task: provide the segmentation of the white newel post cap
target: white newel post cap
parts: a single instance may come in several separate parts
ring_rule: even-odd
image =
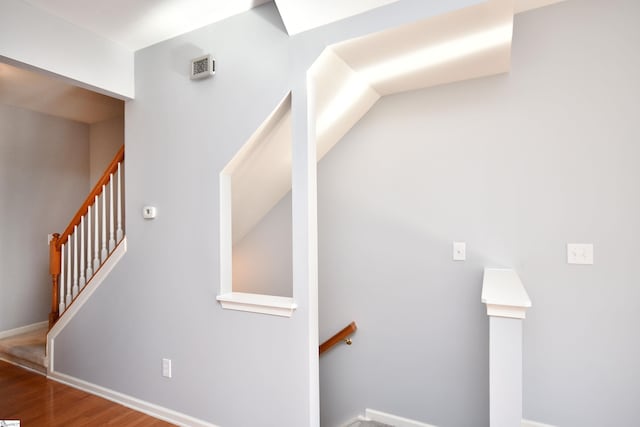
[[[481,301],[487,305],[487,315],[490,316],[524,319],[527,308],[531,307],[532,303],[519,277],[513,269],[485,268],[484,273]]]

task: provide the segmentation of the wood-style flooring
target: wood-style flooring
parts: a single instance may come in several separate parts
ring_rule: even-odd
[[[87,393],[51,380],[22,368],[0,361],[0,420],[21,420],[21,427],[55,427],[98,426],[141,427],[161,427],[172,426],[170,424],[102,398]]]

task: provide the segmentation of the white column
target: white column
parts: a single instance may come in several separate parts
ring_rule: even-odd
[[[59,282],[59,315],[60,317],[66,308],[65,303],[65,246],[64,243],[61,247],[61,270]]]
[[[94,249],[93,270],[94,274],[100,266],[99,251],[99,202],[98,195],[95,196],[94,207],[95,224],[94,241]]]
[[[87,217],[87,256],[86,277],[86,281],[90,280],[93,275],[92,262],[92,246],[91,248],[92,240],[92,232],[91,234],[92,227],[91,214],[92,206],[88,206]]]
[[[487,313],[490,317],[490,346],[490,427],[509,427],[520,426],[522,421],[522,321],[525,317],[526,309],[531,306],[531,302],[517,274],[511,269],[485,269],[482,293],[482,302],[487,305]]]
[[[71,247],[69,237],[67,240],[67,268],[66,272],[67,280],[67,289],[66,293],[65,302],[67,307],[70,305],[71,301]]]
[[[121,166],[122,162],[118,163],[117,176],[117,224],[116,239],[118,243],[122,240],[123,236],[122,221],[122,198],[121,175]]]
[[[100,264],[104,263],[108,255],[107,247],[106,220],[106,185],[103,185],[102,190],[102,240],[101,259]]]
[[[86,282],[85,275],[85,231],[84,233],[85,225],[84,216],[82,216],[80,224],[80,258],[79,285],[79,289],[81,289],[85,286]]]
[[[109,239],[108,250],[110,254],[115,248],[114,225],[114,185],[113,174],[110,174],[109,197]]]
[[[75,225],[73,234],[74,242],[73,246],[74,250],[73,277],[72,298],[75,299],[78,293],[78,241],[77,237],[78,233],[78,229]]]

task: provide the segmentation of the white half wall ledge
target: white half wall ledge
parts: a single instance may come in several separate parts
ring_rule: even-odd
[[[227,309],[264,314],[286,317],[291,317],[297,306],[293,299],[294,298],[268,295],[234,292],[217,296],[217,300],[221,303],[222,308]]]
[[[526,309],[532,306],[531,301],[519,277],[515,271],[511,269],[495,268],[485,268],[484,273],[481,301],[486,304],[488,316],[505,317],[509,318],[524,319],[526,314]]]

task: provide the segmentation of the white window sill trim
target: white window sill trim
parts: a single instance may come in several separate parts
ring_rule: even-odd
[[[291,317],[297,306],[293,299],[294,298],[257,294],[233,292],[217,296],[217,300],[221,303],[222,308],[226,309],[250,312],[264,314],[287,317]]]

